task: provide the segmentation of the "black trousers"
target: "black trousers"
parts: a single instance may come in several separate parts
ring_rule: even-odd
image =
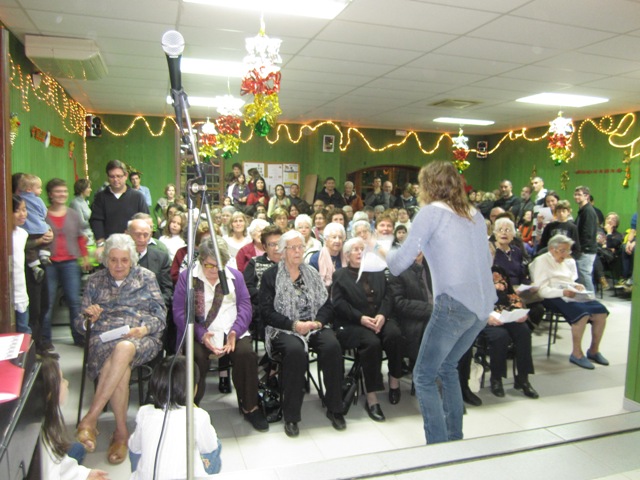
[[[252,344],[251,337],[247,336],[236,341],[235,351],[228,355],[233,365],[232,370],[232,380],[238,396],[238,400],[243,409],[250,412],[257,405],[258,399],[258,379],[257,364],[258,360],[257,355],[253,349]],[[210,360],[209,356],[212,352],[201,343],[197,342],[194,345],[194,361],[198,366],[200,376],[197,385],[197,391],[194,400],[195,404],[199,405],[205,393],[206,382],[206,378],[209,368]]]
[[[27,264],[25,267],[25,276],[27,292],[29,299],[29,325],[32,331],[32,338],[37,348],[41,348],[43,343],[42,332],[42,326],[44,318],[49,306],[49,298],[46,274],[40,283],[36,281],[32,269]]]
[[[396,378],[402,378],[402,360],[403,356],[402,341],[402,334],[399,326],[394,319],[386,319],[384,326],[378,334],[361,325],[349,325],[339,330],[337,334],[343,348],[357,348],[361,364],[366,392],[373,392],[384,391],[384,385],[381,371],[383,350],[387,355],[389,374]]]
[[[299,422],[301,418],[301,409],[305,391],[305,375],[308,365],[308,355],[305,351],[303,341],[296,336],[280,332],[271,342],[273,352],[281,357],[281,384],[283,392],[282,402],[284,422]],[[325,402],[329,411],[334,412],[342,412],[342,386],[343,370],[342,349],[333,331],[327,327],[309,337],[309,348],[316,353],[323,377],[325,389]]]
[[[486,337],[490,359],[491,379],[499,379],[506,376],[507,372],[507,355],[509,346],[513,341],[515,352],[515,359],[518,377],[526,379],[529,374],[533,374],[534,370],[531,351],[531,329],[524,323],[511,322],[500,326],[488,326],[484,328],[481,334]]]

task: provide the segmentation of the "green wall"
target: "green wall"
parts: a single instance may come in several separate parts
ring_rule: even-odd
[[[28,112],[25,108],[20,90],[10,86],[10,104],[11,112],[17,114],[21,124],[11,152],[12,173],[20,172],[38,175],[43,180],[43,187],[52,177],[57,177],[67,181],[71,194],[73,194],[74,172],[74,162],[69,156],[69,141],[75,142],[74,156],[76,160],[79,177],[84,177],[84,168],[82,140],[81,135],[69,133],[63,126],[61,118],[55,110],[47,105],[45,101],[38,99],[30,89],[27,98]],[[23,76],[37,70],[24,55],[24,46],[14,37],[10,35],[10,53],[15,64],[20,66]],[[32,138],[30,134],[32,127],[36,127],[64,140],[64,146],[60,148],[51,146],[45,147],[44,143]],[[42,199],[47,202],[46,194],[43,189]],[[16,77],[13,83],[19,85],[21,81]]]

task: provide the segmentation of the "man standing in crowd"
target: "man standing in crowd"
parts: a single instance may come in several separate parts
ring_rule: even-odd
[[[313,212],[311,213],[314,213],[322,211],[325,207],[325,202],[320,199],[316,199],[313,204]]]
[[[508,212],[511,212],[515,217],[519,210],[521,205],[521,199],[513,194],[512,189],[512,184],[510,180],[504,179],[500,184],[500,198],[495,201],[494,207],[499,207]]]
[[[345,204],[344,200],[340,192],[335,189],[336,182],[334,177],[327,177],[324,183],[324,187],[322,191],[318,192],[315,197],[315,200],[322,200],[326,206],[333,206],[336,208],[342,208]]]
[[[534,201],[534,205],[544,207],[544,200],[547,194],[547,189],[544,188],[544,180],[540,177],[534,177],[531,183],[532,183],[533,189],[536,194],[536,196]]]
[[[531,199],[532,189],[530,185],[525,185],[522,189],[520,194],[521,202],[520,206],[517,212],[518,213],[514,212],[516,217],[516,225],[520,224],[524,215],[526,211],[531,211],[533,216],[534,203]]]
[[[133,189],[138,191],[142,193],[149,208],[151,208],[152,204],[152,200],[150,191],[148,187],[141,185],[141,173],[136,171],[130,172],[129,178]]]
[[[381,186],[382,186],[382,182],[380,177],[374,177],[372,184],[373,190],[366,195],[364,202],[365,205],[373,208],[378,205],[384,205],[384,195]]]
[[[350,181],[346,181],[344,184],[344,191],[343,198],[346,206],[351,206],[353,213],[360,211],[364,206],[363,202],[359,195],[355,191],[354,184]]]
[[[598,220],[594,209],[590,202],[590,191],[588,187],[584,186],[577,186],[574,192],[574,199],[578,205],[579,209],[576,220],[581,251],[581,255],[576,261],[578,273],[578,282],[583,285],[588,291],[593,292],[594,288],[592,280],[593,265],[595,260],[598,246],[597,241]]]
[[[127,177],[127,170],[125,164],[119,160],[111,160],[106,167],[109,186],[95,195],[89,222],[95,238],[97,247],[96,256],[101,255],[105,239],[114,233],[122,233],[126,231],[128,221],[138,212],[149,213],[149,209],[142,193],[136,190],[128,188],[126,183]]]
[[[290,199],[291,205],[295,205],[300,213],[308,214],[310,209],[309,204],[305,200],[300,197],[300,189],[299,185],[294,183],[290,186],[288,198]]]
[[[385,209],[394,208],[396,201],[396,197],[393,193],[394,189],[393,183],[389,181],[385,181],[382,188],[383,192],[384,202]]]

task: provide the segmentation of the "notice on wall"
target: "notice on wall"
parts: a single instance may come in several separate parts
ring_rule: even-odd
[[[270,196],[275,195],[275,186],[281,184],[285,186],[286,193],[289,194],[289,188],[294,183],[299,184],[300,178],[300,165],[296,163],[282,163],[250,162],[243,162],[243,169],[248,180],[250,177],[247,172],[252,168],[256,168],[260,174],[265,180],[267,190]]]

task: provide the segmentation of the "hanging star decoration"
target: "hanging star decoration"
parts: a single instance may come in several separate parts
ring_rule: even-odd
[[[246,39],[246,47],[248,54],[243,61],[247,67],[247,72],[241,81],[241,95],[253,94],[254,98],[253,102],[246,105],[244,111],[244,122],[260,136],[267,136],[276,123],[277,119],[282,112],[280,108],[278,93],[280,89],[281,75],[280,68],[276,65],[282,63],[279,51],[282,40],[269,38],[266,34],[264,19],[261,17],[261,25],[259,33],[256,37]]]
[[[629,152],[630,151],[625,151],[624,154],[624,158],[622,161],[625,166],[625,174],[624,179],[622,183],[623,188],[628,188],[629,186],[629,181],[631,178],[631,167],[630,169],[631,158]]]
[[[467,169],[471,164],[467,161],[467,157],[469,153],[468,141],[468,137],[463,135],[463,130],[460,128],[458,136],[452,139],[453,145],[452,144],[454,159],[453,163],[460,174]]]
[[[571,149],[571,142],[574,130],[572,119],[563,117],[560,111],[557,118],[551,122],[548,134],[549,138],[548,148],[551,153],[551,157],[557,167],[563,163],[568,163],[575,155]]]

